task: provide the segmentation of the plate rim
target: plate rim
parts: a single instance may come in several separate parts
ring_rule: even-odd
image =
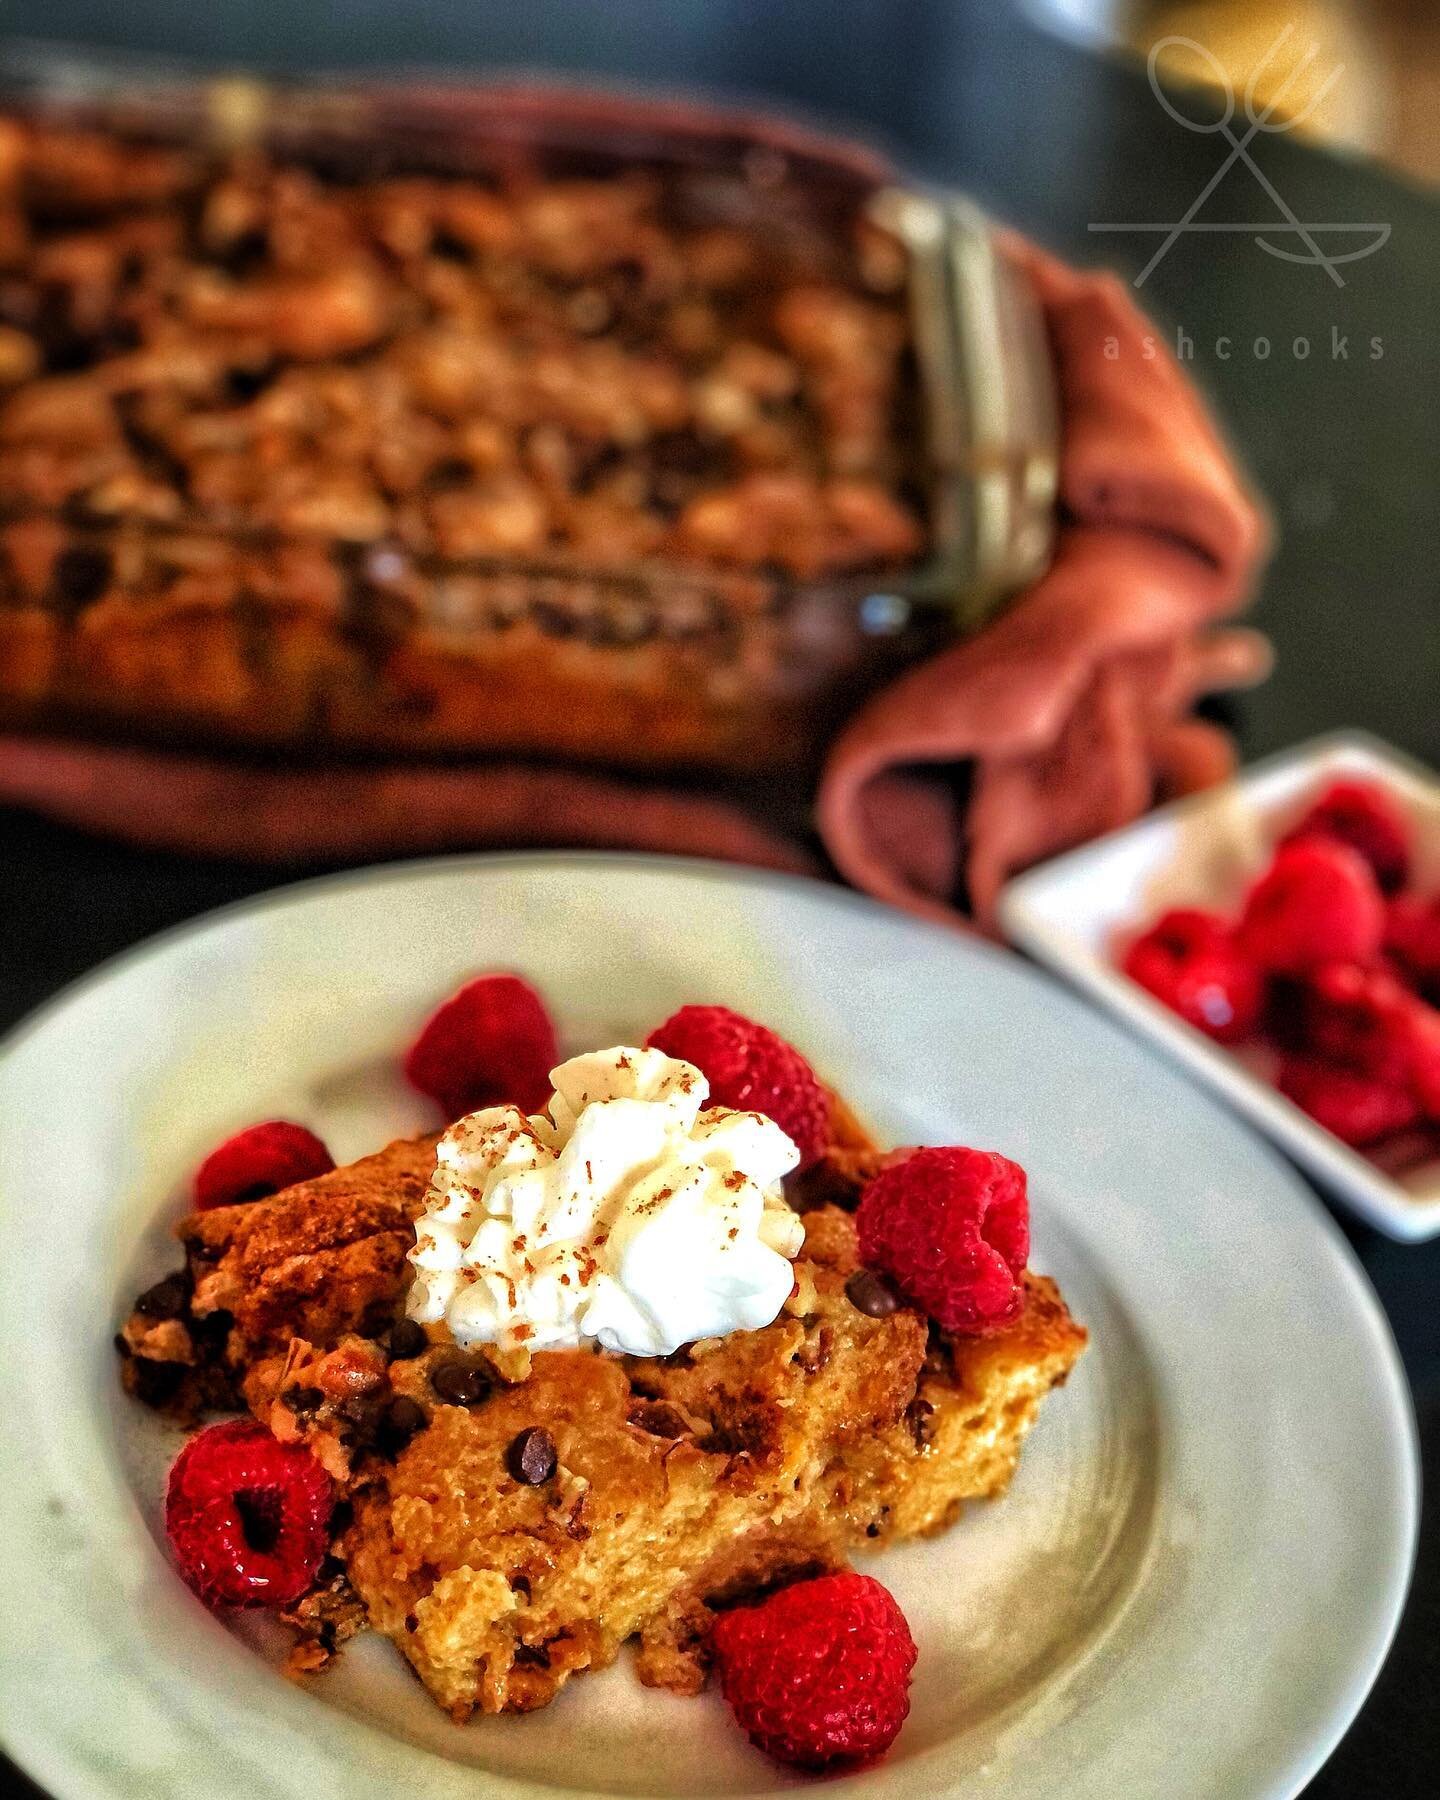
[[[617,871],[646,870],[700,880],[806,894],[828,905],[898,923],[939,945],[961,939],[965,949],[1040,985],[1066,1010],[1096,1019],[1096,1009],[1049,970],[976,933],[961,934],[823,878],[705,858],[607,850],[520,849],[403,858],[286,881],[174,923],[105,958],[22,1016],[0,1039],[0,1087],[11,1055],[73,1003],[133,966],[234,920],[298,906],[322,894],[501,868],[607,867]],[[1362,1707],[1392,1647],[1409,1596],[1419,1545],[1421,1458],[1413,1394],[1387,1314],[1349,1241],[1316,1192],[1261,1132],[1201,1083],[1185,1081],[1206,1111],[1245,1139],[1317,1232],[1374,1351],[1374,1370],[1390,1404],[1385,1433],[1396,1449],[1397,1498],[1394,1551],[1390,1554],[1365,1643],[1357,1643],[1345,1687],[1322,1725],[1313,1726],[1263,1793],[1275,1800],[1292,1800],[1327,1761]],[[41,1746],[48,1734],[31,1738],[18,1719],[9,1719],[6,1749],[17,1765],[60,1800],[120,1800],[116,1788],[73,1779],[78,1766],[62,1755],[54,1762]],[[1183,1080],[1187,1076],[1156,1045],[1102,1014],[1104,1027],[1124,1035],[1138,1054]],[[519,1777],[495,1777],[505,1791],[536,1793],[551,1791]],[[846,1793],[854,1791],[851,1780],[835,1784]]]

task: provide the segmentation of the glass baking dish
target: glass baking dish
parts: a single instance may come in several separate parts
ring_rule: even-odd
[[[532,87],[289,87],[13,50],[0,68],[0,478],[0,719],[12,724],[304,754],[535,755],[628,766],[738,771],[805,765],[854,702],[913,658],[978,625],[1047,560],[1054,510],[1056,425],[1049,358],[1033,299],[968,201],[903,185],[866,149],[788,124],[671,101]]]

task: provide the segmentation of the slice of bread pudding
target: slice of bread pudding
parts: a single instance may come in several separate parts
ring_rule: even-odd
[[[635,1637],[641,1680],[687,1694],[704,1685],[713,1609],[796,1576],[842,1567],[855,1551],[947,1526],[965,1501],[1003,1491],[1045,1393],[1064,1380],[1086,1342],[1050,1279],[1027,1272],[1022,1315],[1002,1333],[982,1338],[945,1335],[860,1267],[850,1207],[884,1156],[838,1102],[833,1146],[822,1160],[786,1185],[806,1227],[791,1295],[775,1322],[648,1359],[594,1350],[467,1352],[403,1317],[409,1250],[435,1161],[435,1138],[411,1140],[264,1200],[190,1215],[179,1227],[187,1266],[142,1296],[119,1338],[127,1387],[141,1398],[185,1414],[243,1403],[282,1440],[304,1439],[340,1484],[333,1555],[314,1590],[286,1615],[299,1631],[295,1668],[322,1668],[339,1643],[366,1624],[390,1637],[451,1714],[528,1710],[548,1704],[572,1672],[605,1666]]]

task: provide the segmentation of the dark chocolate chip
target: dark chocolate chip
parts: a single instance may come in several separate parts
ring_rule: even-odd
[[[392,1326],[389,1336],[389,1353],[392,1360],[409,1360],[418,1357],[427,1347],[428,1340],[422,1326],[408,1318],[403,1318]]]
[[[213,1312],[192,1317],[188,1322],[191,1337],[204,1361],[212,1361],[219,1357],[225,1349],[234,1320],[233,1314],[226,1309],[217,1309]]]
[[[99,597],[111,581],[112,559],[107,549],[85,545],[73,545],[60,552],[54,563],[53,580],[57,598],[66,610],[79,611]]]
[[[908,1407],[905,1416],[917,1449],[923,1449],[929,1445],[934,1436],[935,1427],[933,1422],[934,1406],[930,1401],[916,1398]]]
[[[132,1360],[134,1394],[144,1404],[157,1407],[165,1405],[177,1395],[185,1370],[181,1364],[138,1358]]]
[[[341,1402],[337,1410],[350,1426],[352,1439],[362,1447],[378,1443],[386,1401],[378,1395],[356,1395]]]
[[[323,1391],[316,1386],[293,1385],[281,1393],[280,1400],[292,1412],[298,1415],[313,1413],[320,1407],[324,1399]]]
[[[135,1301],[135,1311],[143,1317],[156,1320],[165,1320],[183,1317],[188,1310],[191,1288],[188,1274],[181,1269],[167,1276],[143,1292]]]
[[[227,396],[238,404],[245,404],[257,397],[272,379],[275,371],[272,366],[256,367],[234,367],[227,371],[226,380]]]
[[[898,1310],[902,1303],[894,1289],[884,1277],[871,1270],[861,1269],[849,1278],[846,1284],[846,1294],[853,1305],[864,1314],[873,1318],[888,1317]]]
[[[522,1431],[513,1439],[506,1452],[506,1462],[509,1472],[516,1481],[528,1486],[538,1486],[549,1480],[556,1472],[558,1461],[555,1443],[548,1431],[540,1427],[530,1427]]]
[[[486,1367],[477,1361],[458,1357],[445,1360],[430,1372],[431,1386],[441,1400],[454,1405],[472,1406],[480,1403],[489,1395],[491,1384]]]
[[[665,1400],[653,1399],[638,1399],[629,1407],[628,1422],[650,1435],[669,1440],[679,1439],[690,1431],[690,1427],[684,1416],[675,1405]]]
[[[398,1394],[392,1398],[380,1416],[378,1432],[378,1443],[381,1450],[388,1455],[397,1455],[426,1424],[426,1415],[422,1407],[410,1397]]]

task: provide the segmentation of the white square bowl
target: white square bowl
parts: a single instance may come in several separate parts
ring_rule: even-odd
[[[1420,1241],[1440,1234],[1440,1158],[1391,1175],[1314,1123],[1263,1076],[1264,1054],[1232,1053],[1193,1029],[1121,972],[1113,960],[1116,943],[1172,906],[1192,906],[1234,912],[1248,884],[1261,873],[1275,840],[1326,782],[1341,776],[1366,778],[1385,786],[1411,818],[1416,846],[1415,885],[1426,894],[1440,889],[1440,782],[1434,774],[1364,733],[1346,732],[1323,737],[1255,765],[1223,786],[1158,810],[1131,826],[1031,869],[1008,884],[1000,898],[999,917],[1009,938],[1164,1049],[1275,1141],[1325,1188],[1374,1226],[1399,1241]]]

